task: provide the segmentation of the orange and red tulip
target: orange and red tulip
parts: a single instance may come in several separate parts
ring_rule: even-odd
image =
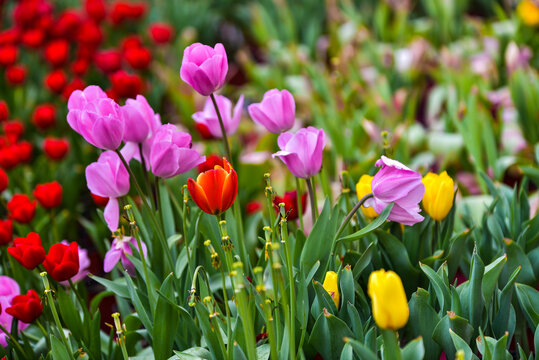
[[[187,183],[189,192],[194,202],[205,212],[209,214],[218,215],[227,210],[233,203],[236,197],[238,189],[238,182],[237,175],[235,171],[227,160],[223,157],[223,166],[215,165],[214,168],[203,172],[199,174],[196,180],[190,178]]]

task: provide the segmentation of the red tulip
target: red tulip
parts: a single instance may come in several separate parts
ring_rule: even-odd
[[[14,297],[11,301],[11,307],[6,309],[6,313],[21,321],[25,323],[31,323],[41,315],[43,311],[43,307],[39,295],[35,291],[31,289],[27,293],[26,295],[18,295]]]
[[[5,121],[8,120],[9,116],[9,109],[6,102],[4,100],[0,100],[0,123]]]
[[[69,142],[64,139],[49,138],[44,139],[43,145],[43,149],[47,157],[52,160],[57,161],[62,160],[66,155],[69,149]]]
[[[81,18],[77,11],[71,9],[67,9],[62,12],[59,17],[52,29],[53,36],[60,38],[67,38],[72,39],[76,34],[81,21]]]
[[[120,70],[113,74],[110,79],[112,84],[112,90],[120,97],[131,98],[135,98],[135,96],[142,93],[144,85],[142,79],[136,74],[129,74],[124,71]]]
[[[8,121],[3,123],[3,129],[6,136],[10,143],[14,143],[18,141],[21,137],[24,132],[24,127],[23,123],[19,120],[11,120],[13,121]]]
[[[5,169],[9,170],[15,167],[19,162],[19,157],[17,153],[17,146],[15,145],[11,145],[11,146],[0,148],[0,166]]]
[[[133,48],[137,48],[142,46],[142,39],[137,35],[129,35],[124,38],[121,43],[121,48],[124,52],[129,49]]]
[[[18,158],[18,162],[26,163],[30,162],[31,158],[32,158],[33,146],[30,142],[25,141],[21,141],[13,145],[14,151],[16,151]]]
[[[35,197],[41,206],[47,209],[51,209],[57,207],[61,204],[62,200],[62,186],[56,181],[51,182],[43,184],[38,184],[35,188],[33,193]]]
[[[91,195],[95,204],[100,207],[104,207],[108,204],[109,198],[96,195],[92,193],[91,194]]]
[[[138,3],[123,1],[117,1],[113,6],[110,16],[112,23],[117,25],[121,23],[126,20],[135,19],[139,19],[145,14],[146,10],[146,4],[142,2]]]
[[[30,232],[26,238],[20,237],[15,239],[13,246],[7,248],[9,254],[18,261],[21,265],[30,270],[32,270],[42,263],[46,256],[45,249],[43,248],[40,236],[34,232]]]
[[[92,20],[89,20],[82,23],[79,29],[77,36],[77,40],[82,47],[95,49],[103,40],[103,35],[102,31],[96,23]]]
[[[133,47],[126,50],[125,57],[130,66],[135,69],[146,69],[149,65],[151,61],[152,57],[151,53],[148,49],[141,47]]]
[[[67,61],[69,53],[69,44],[66,40],[60,39],[62,40],[57,40],[53,41],[46,46],[44,54],[45,58],[52,66],[57,67],[64,65]]]
[[[155,44],[164,44],[170,42],[173,35],[173,29],[172,25],[165,23],[152,23],[149,28],[150,35]]]
[[[238,184],[237,175],[235,171],[227,160],[223,157],[223,167],[219,166],[215,166],[215,168],[199,174],[196,180],[190,178],[187,183],[189,192],[194,202],[206,213],[218,215],[227,210],[233,203],[236,197],[238,189]]]
[[[19,41],[20,35],[20,30],[15,27],[11,27],[13,28],[6,29],[2,31],[0,31],[0,45],[14,45]]]
[[[102,71],[106,73],[113,73],[121,68],[121,63],[122,59],[121,54],[118,50],[112,49],[102,50],[95,54],[95,65]]]
[[[76,90],[82,90],[84,89],[86,84],[85,83],[82,79],[78,78],[74,78],[64,89],[62,95],[64,99],[68,100],[72,92]]]
[[[31,222],[34,216],[37,203],[35,200],[33,201],[30,200],[27,195],[21,194],[14,194],[7,205],[9,216],[9,218],[23,224]]]
[[[69,246],[61,243],[54,244],[50,249],[43,263],[43,265],[50,276],[55,280],[59,282],[68,280],[77,274],[79,270],[79,259],[78,246],[76,242],[72,242]]]
[[[13,225],[11,220],[7,219],[8,220],[0,220],[0,245],[5,245],[9,244],[12,240],[13,236]]]
[[[263,207],[261,203],[258,201],[252,201],[246,204],[246,213],[249,215],[251,215],[257,212],[262,211]]]
[[[7,67],[14,65],[17,59],[18,55],[18,50],[16,46],[12,45],[6,45],[0,47],[0,66]]]
[[[62,91],[65,87],[67,83],[67,77],[64,71],[60,69],[53,71],[46,76],[45,80],[45,84],[48,89],[52,92],[57,93],[62,93]]]
[[[55,107],[51,104],[43,104],[37,106],[33,113],[32,120],[35,126],[40,129],[44,130],[54,126],[55,122],[56,115],[56,111]]]
[[[199,174],[200,173],[204,172],[208,170],[214,169],[216,165],[221,166],[219,167],[224,167],[224,165],[223,158],[215,154],[212,154],[206,157],[206,161],[202,163],[197,166]]]
[[[84,75],[87,71],[89,67],[90,63],[87,59],[81,57],[73,62],[71,68],[74,74],[80,76]]]
[[[17,86],[15,85],[20,85],[24,83],[26,79],[27,71],[26,66],[22,65],[15,65],[11,66],[7,69],[5,74],[7,82],[12,85]]]
[[[7,175],[4,169],[0,168],[0,193],[1,193],[7,189],[9,182],[9,180]]]
[[[103,0],[86,0],[85,3],[85,8],[86,12],[90,18],[97,22],[99,22],[103,20],[106,16],[106,12],[105,1]]]
[[[45,38],[45,34],[42,29],[36,28],[34,29],[30,29],[24,32],[21,40],[23,44],[30,48],[38,48],[42,45]]]
[[[285,211],[288,215],[287,220],[294,220],[298,218],[298,210],[297,193],[294,189],[294,191],[285,192],[284,197],[276,196],[273,201],[275,210],[279,213],[279,204],[284,202],[285,206]],[[302,212],[304,213],[306,208],[306,195],[308,194],[303,194],[301,197]]]

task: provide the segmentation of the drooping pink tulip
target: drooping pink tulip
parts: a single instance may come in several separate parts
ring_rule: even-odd
[[[188,171],[205,161],[205,156],[201,156],[197,151],[191,148],[191,136],[187,133],[180,131],[173,124],[167,124],[161,126],[155,133],[151,140],[150,159],[150,163],[151,169],[154,175],[165,178],[169,178]]]
[[[91,193],[95,194],[102,197],[108,197],[109,200],[104,210],[104,217],[110,230],[113,232],[117,230],[119,221],[119,204],[117,198],[126,195],[129,191],[129,175],[127,170],[116,153],[111,151],[106,151],[101,154],[97,161],[87,166],[86,173],[87,186]]]
[[[139,248],[137,242],[134,237],[124,236],[120,236],[115,238],[112,243],[110,248],[105,255],[104,262],[104,271],[108,273],[114,268],[119,261],[130,276],[136,276],[135,267],[132,263],[127,256],[127,254],[134,255],[131,246],[132,244],[138,252]],[[147,255],[147,248],[143,241],[141,243],[142,251],[145,258]]]
[[[187,83],[195,90],[204,96],[208,96],[223,86],[228,70],[228,64],[227,57],[223,44],[217,43],[214,48],[198,43],[194,43],[184,50],[180,72],[181,79]]]
[[[290,129],[293,127],[295,119],[295,105],[294,98],[287,89],[280,91],[277,89],[272,89],[265,93],[261,102],[249,105],[248,110],[249,114],[255,123],[257,123],[263,126],[269,131],[277,134]]]
[[[111,99],[97,86],[89,86],[82,91],[76,90],[69,96],[68,106],[69,112],[67,118],[69,125],[85,139],[89,143],[99,148],[107,150],[113,150],[119,147],[122,141],[125,126],[123,116],[119,105]]]
[[[398,161],[382,156],[375,165],[381,168],[373,178],[371,184],[373,197],[365,202],[365,207],[372,207],[379,214],[393,201],[394,205],[388,218],[389,220],[401,223],[405,225],[412,225],[421,221],[425,218],[419,214],[420,210],[419,203],[423,197],[425,190],[422,180],[421,174],[410,169]]]
[[[242,109],[244,101],[244,97],[242,94],[233,109],[232,106],[232,102],[224,96],[216,95],[215,97],[227,136],[234,134],[237,131],[241,117]],[[209,97],[205,103],[203,110],[194,114],[192,116],[196,123],[205,126],[213,138],[222,138],[222,130],[221,130],[217,114],[212,101]]]
[[[315,175],[320,171],[322,163],[323,151],[325,144],[325,134],[323,129],[317,129],[313,127],[299,129],[296,133],[286,132],[281,134],[278,139],[278,145],[281,150],[272,155],[274,158],[279,157],[285,164],[293,175],[300,178],[309,178]]]

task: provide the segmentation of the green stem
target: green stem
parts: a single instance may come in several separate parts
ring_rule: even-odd
[[[140,239],[140,236],[136,227],[136,225],[132,225],[132,232],[136,240],[138,248],[139,253],[141,258],[147,291],[151,309],[154,309],[154,304],[156,304],[151,286],[150,281],[147,265],[143,250],[142,243]]]
[[[295,335],[296,302],[295,295],[295,283],[293,271],[293,265],[288,235],[287,221],[283,219],[281,221],[281,233],[282,243],[284,244],[284,248],[287,265],[287,269],[289,286],[289,292],[290,318],[289,329],[290,355],[290,359],[292,360],[296,358]]]
[[[398,342],[397,335],[396,331],[390,330],[382,329],[382,335],[384,347],[383,355],[383,360],[401,360],[402,358],[401,351]]]
[[[214,106],[219,122],[221,130],[223,140],[228,160],[232,163],[232,158],[230,149],[226,132],[220,111],[218,107],[216,99],[214,94],[212,93],[210,97]]]
[[[182,234],[185,248],[186,248],[187,257],[189,273],[189,276],[192,276],[193,272],[191,257],[191,255],[189,247],[189,241],[187,237],[187,200],[185,192],[187,191],[186,186],[185,184],[183,188],[182,187],[182,192],[184,196],[183,204],[182,209]]]
[[[312,183],[312,178],[307,178],[306,181],[310,198],[311,209],[312,215],[312,221],[314,227],[314,225],[318,216],[318,212],[316,194],[315,190]]]
[[[226,286],[226,278],[223,270],[221,265],[220,269],[222,281],[222,286],[223,298],[225,309],[227,325],[227,359],[232,360],[233,348],[230,343],[231,335],[232,335],[231,330],[231,322],[230,311],[228,303],[228,298]]]
[[[153,197],[154,201],[155,209],[157,209],[158,205],[158,200],[156,194],[152,191],[151,184],[149,177],[149,174],[146,166],[146,162],[143,153],[143,147],[142,143],[138,143],[139,150],[139,154],[140,154],[142,170],[144,177],[148,193],[148,195]]]
[[[295,177],[296,185],[297,206],[298,215],[300,223],[300,228],[302,232],[304,232],[303,213],[302,203],[301,198],[301,190],[299,178]]]

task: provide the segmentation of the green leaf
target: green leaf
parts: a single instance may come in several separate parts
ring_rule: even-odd
[[[524,284],[516,283],[515,286],[517,296],[520,305],[531,328],[537,328],[539,325],[539,292],[530,286]]]
[[[355,354],[359,356],[360,359],[365,360],[376,360],[378,359],[376,355],[373,351],[363,344],[357,341],[358,340],[350,339],[349,338],[344,340],[351,345],[353,349]]]
[[[257,360],[265,360],[269,359],[270,353],[271,352],[270,348],[270,344],[268,344],[266,343],[256,348],[256,352]]]
[[[181,360],[210,360],[212,359],[211,354],[206,348],[198,347],[194,347],[180,352],[178,351],[174,351],[175,355],[176,356],[174,356],[168,359],[170,360],[178,359]]]
[[[314,324],[309,340],[310,345],[314,347],[322,356],[325,360],[338,360],[339,358],[345,343],[344,339],[354,336],[348,327],[345,322],[331,314],[330,314],[325,308]]]
[[[394,205],[395,204],[391,203],[372,221],[368,225],[356,232],[350,235],[341,238],[337,241],[350,241],[357,240],[369,234],[384,224],[390,213]]]
[[[323,309],[329,309],[329,312],[333,314],[337,314],[338,312],[337,308],[333,300],[327,291],[324,289],[322,284],[316,281],[313,281],[313,285],[315,290],[316,295],[315,299],[311,308],[311,312],[312,316],[316,318],[323,313]]]
[[[125,282],[125,278],[120,278],[113,281],[108,280],[104,278],[99,277],[92,274],[87,275],[92,279],[96,281],[107,288],[107,290],[112,291],[116,295],[123,298],[128,299],[130,298],[129,291]]]
[[[374,242],[371,242],[365,250],[354,266],[353,269],[353,277],[356,281],[358,279],[364,269],[370,264],[374,250]]]
[[[475,328],[478,328],[481,324],[482,316],[484,305],[484,300],[482,290],[482,281],[485,268],[483,263],[478,254],[475,251],[472,257],[471,271],[469,283],[469,297],[468,304],[470,324]]]
[[[62,360],[71,359],[72,357],[62,342],[57,338],[53,335],[51,333],[50,337],[51,345],[51,350],[52,358],[55,360]]]
[[[485,301],[487,309],[491,301],[494,291],[497,287],[499,277],[504,266],[507,261],[507,256],[503,255],[485,267],[482,284],[482,291]]]
[[[126,274],[125,278],[130,296],[130,298],[141,321],[149,332],[151,335],[153,332],[153,323],[150,317],[151,313],[151,309],[145,307],[139,295],[140,289],[136,288],[130,276]]]
[[[533,268],[528,258],[520,246],[515,242],[509,239],[504,239],[506,250],[507,258],[508,260],[506,265],[502,271],[501,277],[501,281],[506,282],[510,275],[517,267],[521,266],[522,268],[517,278],[517,282],[526,284],[531,285],[535,284],[536,280],[533,270]]]
[[[451,301],[449,290],[449,285],[445,283],[440,275],[436,273],[433,269],[426,265],[420,262],[419,264],[422,271],[426,274],[430,281],[430,282],[434,289],[442,312],[446,312],[449,308]]]
[[[464,351],[464,359],[467,360],[475,359],[478,358],[474,356],[473,352],[469,346],[467,342],[466,342],[460,337],[451,329],[449,329],[449,332],[454,345],[457,351],[461,350]]]
[[[435,342],[432,336],[436,325],[440,322],[440,318],[437,313],[430,304],[430,296],[428,292],[422,288],[418,288],[412,295],[409,302],[410,315],[410,319],[408,322],[408,326],[411,330],[413,336],[422,336],[425,350],[429,357],[436,358],[440,357],[441,351],[440,346]]]
[[[397,239],[396,237],[389,233],[379,229],[374,232],[389,258],[393,269],[401,278],[407,293],[410,293],[417,288],[417,281],[419,273],[417,269],[412,266],[406,249],[402,242]]]
[[[167,301],[160,297],[157,300],[152,335],[153,343],[153,348],[156,359],[165,359],[169,357],[172,352],[174,340],[179,323],[179,316],[176,309]],[[173,276],[172,273],[167,276],[160,289],[160,293],[163,294],[170,299],[174,299]]]
[[[425,353],[425,349],[423,343],[423,337],[418,337],[407,344],[402,350],[402,360],[419,360],[424,358]]]

